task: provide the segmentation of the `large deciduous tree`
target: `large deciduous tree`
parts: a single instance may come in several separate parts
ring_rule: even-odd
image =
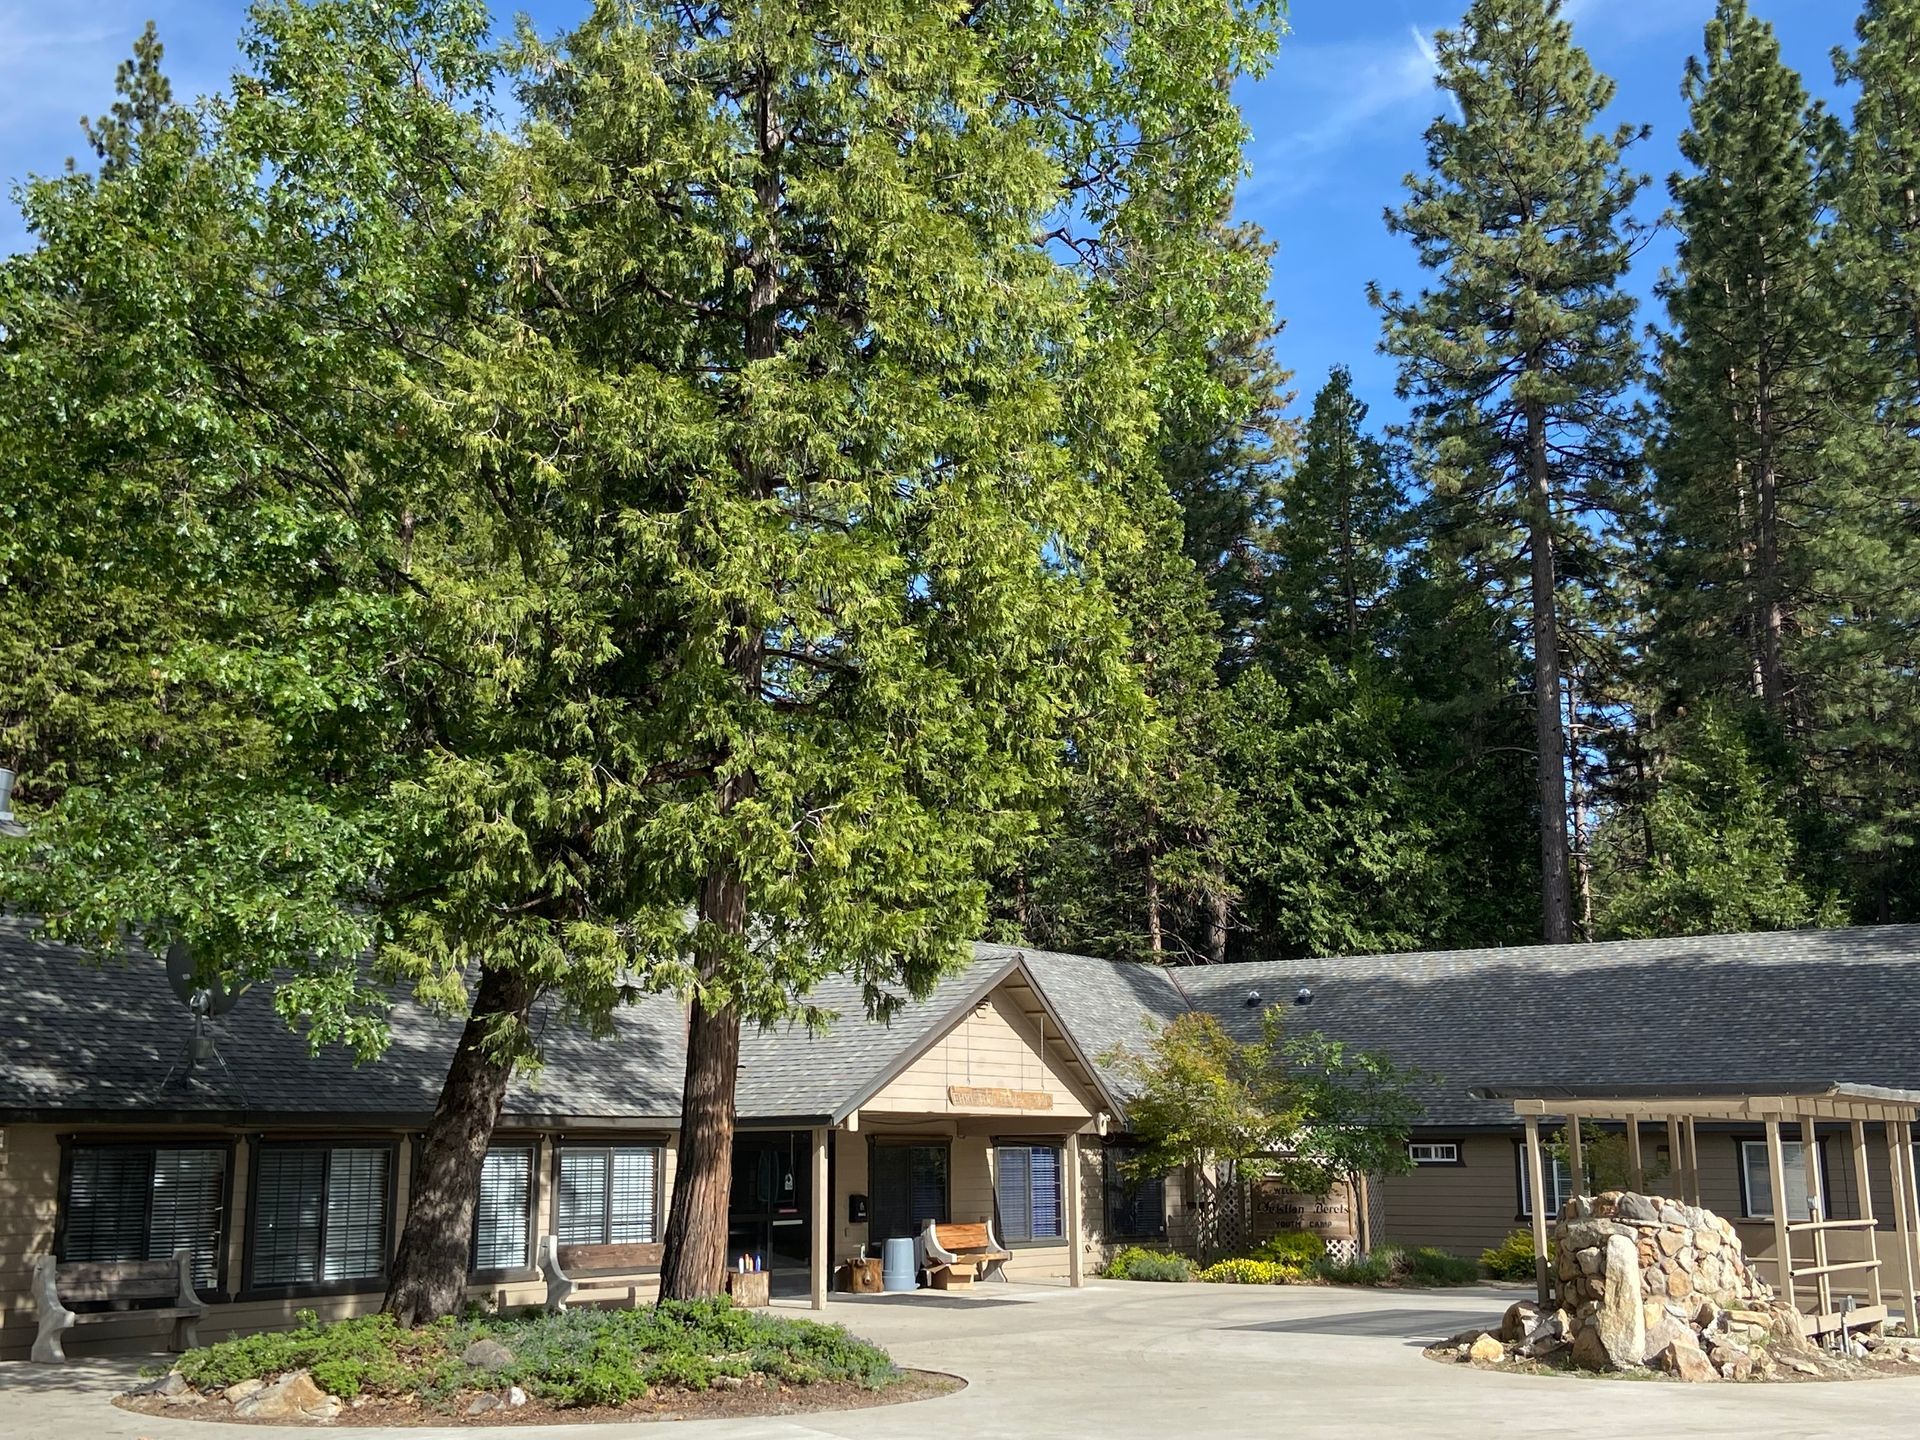
[[[1606,586],[1607,566],[1584,553],[1633,505],[1633,419],[1626,399],[1638,372],[1632,297],[1619,287],[1634,249],[1633,199],[1642,181],[1621,163],[1637,128],[1596,129],[1614,88],[1575,44],[1558,0],[1475,0],[1459,29],[1437,35],[1438,79],[1452,109],[1427,129],[1428,172],[1408,177],[1409,203],[1388,215],[1389,226],[1410,238],[1434,283],[1415,297],[1373,291],[1384,319],[1384,348],[1401,361],[1400,393],[1412,402],[1417,464],[1438,496],[1459,513],[1455,542],[1484,556],[1489,580],[1522,609],[1530,633],[1543,933],[1548,942],[1572,939],[1567,733],[1564,685],[1566,589]]]

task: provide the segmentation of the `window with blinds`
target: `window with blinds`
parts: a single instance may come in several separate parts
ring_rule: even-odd
[[[999,1222],[998,1235],[1005,1243],[1058,1239],[1063,1235],[1063,1206],[1061,1149],[1054,1145],[1002,1145],[995,1147],[996,1195]]]
[[[1127,1152],[1121,1147],[1109,1145],[1103,1151],[1105,1214],[1105,1232],[1109,1238],[1140,1239],[1159,1239],[1166,1235],[1165,1179],[1161,1176],[1133,1177],[1126,1169]]]
[[[951,1220],[948,1210],[950,1149],[947,1145],[874,1143],[870,1158],[869,1195],[869,1243],[877,1243],[889,1238],[909,1238],[920,1233],[927,1222]]]
[[[71,1147],[61,1219],[61,1259],[67,1261],[166,1259],[183,1245],[192,1252],[195,1287],[217,1289],[224,1234],[227,1151],[224,1146],[76,1145]]]
[[[558,1150],[556,1235],[560,1244],[652,1243],[656,1238],[660,1149],[653,1146],[586,1147],[568,1145]]]
[[[384,1278],[389,1239],[389,1194],[393,1149],[385,1146],[314,1146],[291,1144],[262,1144],[256,1153],[254,1195],[249,1250],[249,1284],[262,1288],[295,1287]]]
[[[529,1228],[535,1152],[531,1146],[491,1148],[484,1157],[475,1209],[471,1263],[474,1273],[525,1268],[529,1263]]]

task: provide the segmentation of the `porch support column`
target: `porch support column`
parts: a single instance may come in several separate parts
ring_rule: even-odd
[[[1906,1142],[1909,1120],[1905,1112],[1889,1111],[1883,1122],[1887,1147],[1897,1236],[1902,1258],[1904,1317],[1909,1333],[1915,1333],[1916,1317],[1920,1317],[1920,1307],[1915,1294],[1920,1287],[1920,1276],[1916,1275],[1916,1258],[1911,1216],[1911,1198],[1914,1193],[1914,1178],[1908,1166],[1912,1154]]]
[[[1805,1182],[1809,1199],[1808,1221],[1822,1223],[1832,1217],[1824,1186],[1815,1123],[1811,1117],[1803,1114],[1800,1124]],[[1821,1272],[1816,1277],[1817,1313],[1823,1316],[1833,1312],[1830,1276],[1825,1271],[1828,1261],[1826,1232],[1823,1228],[1812,1231],[1814,1268]]]
[[[1778,1270],[1778,1294],[1797,1309],[1790,1240],[1780,1119],[1770,1115],[1765,1122],[1765,1132],[1769,1163],[1769,1173]]]
[[[1064,1198],[1067,1209],[1069,1252],[1069,1284],[1075,1288],[1082,1287],[1084,1282],[1084,1242],[1081,1193],[1082,1185],[1078,1131],[1068,1135],[1065,1148],[1065,1174],[1063,1178]]]
[[[1686,1203],[1699,1208],[1702,1204],[1700,1187],[1698,1149],[1698,1137],[1694,1116],[1688,1115],[1684,1120],[1685,1140],[1685,1182]]]
[[[1626,1118],[1626,1139],[1629,1189],[1637,1193],[1645,1193],[1646,1186],[1642,1152],[1639,1117],[1637,1113],[1629,1113]]]
[[[1578,1196],[1587,1195],[1581,1125],[1581,1118],[1577,1115],[1568,1115],[1565,1133],[1567,1140],[1570,1183],[1572,1194]]]
[[[1527,1173],[1535,1259],[1537,1298],[1543,1309],[1551,1299],[1550,1286],[1554,1278],[1548,1252],[1548,1232],[1544,1185],[1544,1171],[1538,1117],[1528,1114],[1524,1119]]]
[[[811,1309],[825,1310],[830,1266],[830,1239],[834,1219],[829,1184],[829,1128],[822,1126],[812,1130],[812,1205],[810,1287]]]
[[[1879,1262],[1883,1260],[1873,1202],[1869,1152],[1864,1121],[1854,1117],[1850,1123],[1850,1131],[1853,1171],[1858,1199],[1858,1218],[1867,1223],[1866,1234],[1876,1266],[1868,1271],[1869,1305],[1875,1307],[1884,1306],[1883,1281]]]

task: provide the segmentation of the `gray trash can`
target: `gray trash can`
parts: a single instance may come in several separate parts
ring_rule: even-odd
[[[890,1293],[914,1291],[917,1287],[916,1242],[910,1238],[890,1238],[883,1243],[883,1290]]]

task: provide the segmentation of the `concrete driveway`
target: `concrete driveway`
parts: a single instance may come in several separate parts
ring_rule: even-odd
[[[1509,1375],[1434,1364],[1420,1354],[1422,1343],[1497,1316],[1518,1289],[1414,1292],[1093,1282],[1083,1291],[988,1284],[969,1296],[836,1297],[827,1316],[889,1347],[902,1363],[962,1373],[971,1386],[957,1395],[910,1405],[824,1415],[691,1423],[710,1440],[1032,1440],[1145,1437],[1155,1440],[1385,1436],[1485,1440],[1492,1435],[1725,1438],[1920,1435],[1920,1377],[1838,1384],[1703,1386]],[[215,1425],[129,1414],[109,1407],[107,1397],[133,1373],[133,1364],[119,1362],[54,1368],[0,1364],[0,1437],[35,1440],[311,1440],[313,1430]],[[490,1433],[507,1440],[586,1440],[579,1427],[518,1427]],[[661,1440],[657,1424],[594,1427],[596,1440]],[[402,1440],[474,1439],[471,1428],[383,1431]]]

